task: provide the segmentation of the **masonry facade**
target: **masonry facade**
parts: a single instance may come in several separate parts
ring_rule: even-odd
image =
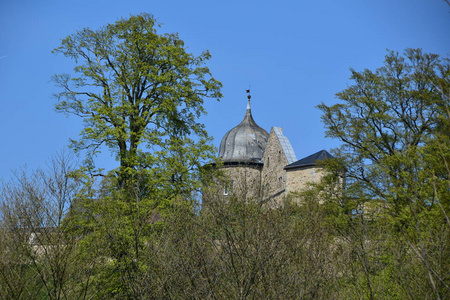
[[[225,134],[220,144],[219,155],[223,163],[220,167],[226,180],[216,189],[215,193],[219,193],[225,197],[236,196],[247,199],[252,199],[269,203],[272,207],[281,205],[289,193],[302,191],[310,182],[319,182],[324,172],[316,163],[321,160],[333,158],[327,151],[322,150],[304,158],[298,160],[288,138],[283,135],[283,128],[273,126],[269,133],[255,123],[251,111],[249,95],[248,104],[244,120]]]

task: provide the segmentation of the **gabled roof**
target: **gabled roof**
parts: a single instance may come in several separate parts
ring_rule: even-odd
[[[282,130],[282,128],[278,127],[273,127],[273,129],[280,143],[287,160],[288,164],[294,163],[297,159],[294,151],[287,137],[283,135]]]
[[[284,168],[285,170],[290,169],[300,168],[302,167],[313,166],[317,165],[316,161],[319,161],[327,159],[334,158],[332,155],[325,150],[322,150],[318,152],[306,157],[288,165]]]

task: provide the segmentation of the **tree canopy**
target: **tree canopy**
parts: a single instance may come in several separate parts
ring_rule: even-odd
[[[88,150],[89,157],[95,155],[104,144],[113,152],[120,163],[119,176],[122,182],[134,170],[153,166],[174,152],[179,155],[180,147],[202,149],[193,151],[198,154],[195,158],[187,157],[187,164],[191,167],[200,159],[198,155],[206,155],[211,153],[208,136],[202,124],[198,122],[198,118],[205,113],[204,104],[205,98],[221,98],[220,83],[214,79],[205,63],[212,57],[207,51],[198,56],[187,52],[184,42],[175,34],[160,34],[156,31],[159,26],[153,16],[148,14],[141,14],[109,24],[97,30],[85,28],[63,39],[60,47],[53,50],[75,61],[74,74],[54,75],[54,82],[63,89],[57,96],[58,100],[56,107],[57,111],[78,116],[84,119],[84,127],[78,140],[73,140],[72,145],[75,150]]]
[[[344,143],[337,155],[344,161],[341,170],[345,167],[347,180],[364,186],[368,197],[377,197],[389,201],[394,205],[402,205],[413,200],[408,193],[415,189],[417,193],[426,192],[417,190],[427,188],[429,184],[417,185],[418,182],[428,183],[433,178],[427,156],[433,143],[450,136],[448,124],[449,111],[450,61],[433,54],[424,53],[419,49],[406,49],[404,57],[392,51],[387,54],[384,66],[374,72],[367,69],[361,72],[351,69],[354,84],[336,95],[343,103],[328,106],[322,103],[319,107],[324,113],[322,118],[327,130],[327,136],[340,139]],[[439,142],[446,154],[444,159],[448,159],[448,148],[445,143]],[[448,173],[436,172],[441,179],[448,179]],[[429,204],[433,201],[428,197],[422,197],[423,204]]]
[[[351,69],[353,84],[336,95],[342,103],[329,106],[322,103],[319,107],[323,112],[323,118],[328,136],[339,139],[344,145],[335,151],[336,160],[326,166],[331,173],[343,175],[346,180],[345,189],[326,200],[327,204],[339,216],[331,223],[344,238],[351,240],[357,257],[355,267],[359,265],[362,277],[358,277],[357,290],[364,291],[363,297],[374,299],[379,295],[403,298],[426,298],[443,299],[448,298],[450,291],[448,283],[450,224],[450,60],[435,54],[425,53],[419,49],[407,49],[403,56],[391,50],[385,57],[384,66],[374,71],[366,70],[359,72]],[[391,288],[381,282],[386,280],[396,282]],[[379,294],[378,287],[384,285],[387,289]]]

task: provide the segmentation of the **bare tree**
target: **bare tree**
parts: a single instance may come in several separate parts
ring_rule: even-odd
[[[81,188],[80,182],[70,174],[75,170],[71,157],[61,152],[51,160],[45,170],[39,170],[29,173],[25,170],[15,173],[14,177],[8,182],[3,182],[1,189],[1,220],[2,240],[0,248],[0,291],[2,298],[21,299],[38,299],[42,298],[55,299],[83,298],[87,272],[82,267],[86,264],[80,262],[77,252],[76,237],[67,229],[64,220]]]

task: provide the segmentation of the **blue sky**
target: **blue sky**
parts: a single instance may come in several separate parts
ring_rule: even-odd
[[[85,27],[95,29],[129,15],[144,12],[153,14],[163,25],[160,32],[178,32],[191,52],[198,54],[207,49],[212,53],[212,59],[208,64],[215,78],[222,82],[224,98],[219,102],[212,100],[205,103],[208,114],[203,120],[217,147],[224,133],[242,121],[246,106],[246,90],[251,83],[253,116],[259,125],[269,131],[272,126],[283,127],[299,159],[322,149],[337,147],[338,142],[325,137],[319,111],[314,107],[322,102],[329,104],[337,102],[335,94],[349,85],[350,67],[360,70],[365,68],[374,69],[381,66],[387,49],[402,52],[408,46],[450,57],[450,7],[442,0],[341,0],[305,1],[301,0],[255,1],[203,1],[199,0],[129,1],[92,1],[1,0],[0,8],[0,178],[8,178],[14,170],[27,166],[29,170],[41,167],[57,152],[67,147],[69,138],[76,138],[82,127],[82,122],[75,117],[67,117],[54,111],[55,98],[51,95],[59,91],[50,80],[53,74],[70,72],[74,63],[63,56],[52,55],[51,50],[58,47],[61,39]],[[117,164],[106,151],[98,160],[98,165],[107,169],[115,168]]]

